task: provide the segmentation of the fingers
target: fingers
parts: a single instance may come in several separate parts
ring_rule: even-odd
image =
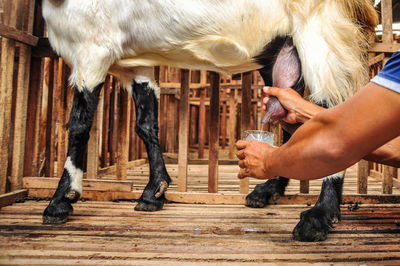
[[[242,150],[242,149],[246,148],[247,144],[247,141],[243,140],[239,140],[238,142],[237,140],[236,147],[238,150]]]
[[[276,87],[271,87],[267,86],[263,88],[263,90],[267,95],[272,96],[270,95],[274,96],[278,96],[279,93],[281,89]]]
[[[236,155],[239,160],[243,160],[245,157],[245,155],[244,150],[240,150],[236,152]]]
[[[246,167],[245,169],[241,169],[238,174],[238,178],[241,179],[245,178],[250,176],[249,172],[248,174]]]

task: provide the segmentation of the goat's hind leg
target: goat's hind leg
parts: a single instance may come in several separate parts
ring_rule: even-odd
[[[150,168],[150,178],[137,205],[136,204],[135,210],[140,211],[155,211],[161,209],[165,201],[164,193],[167,189],[171,180],[166,170],[162,155],[158,137],[158,100],[156,96],[155,87],[154,83],[150,80],[136,79],[132,87],[132,94],[135,102],[136,112],[136,121],[135,130],[138,135],[143,141],[146,147]]]
[[[344,172],[343,172],[324,178],[321,190],[321,193],[317,202],[314,207],[301,213],[300,220],[293,231],[294,240],[305,241],[322,241],[326,239],[328,233],[341,218],[340,207],[342,196],[342,191],[344,176]]]
[[[71,204],[76,202],[79,198],[82,192],[83,163],[89,137],[90,130],[99,99],[99,95],[103,84],[99,84],[92,91],[85,88],[81,91],[76,89],[72,108],[69,121],[67,125],[69,137],[68,152],[63,173],[59,182],[57,189],[43,214],[43,224],[58,224],[66,222],[68,216],[72,214],[73,209]]]

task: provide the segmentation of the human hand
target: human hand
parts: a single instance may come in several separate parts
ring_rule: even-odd
[[[270,179],[276,177],[267,171],[267,166],[266,168],[268,159],[271,155],[272,151],[274,151],[277,147],[270,146],[266,143],[261,142],[253,140],[246,141],[244,140],[240,140],[235,144],[238,150],[236,154],[239,159],[239,167],[242,169],[239,171],[238,178],[241,179],[247,177],[253,177],[259,179]]]
[[[274,87],[264,87],[263,90],[267,95],[263,100],[263,109],[265,110],[271,95],[277,97],[282,106],[287,110],[287,115],[281,120],[289,124],[303,123],[312,117],[317,113],[324,109],[306,100],[298,93],[294,90],[290,88],[285,89]]]

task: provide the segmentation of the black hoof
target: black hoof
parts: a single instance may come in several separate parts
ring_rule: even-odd
[[[137,211],[146,211],[150,212],[157,211],[162,209],[164,204],[164,201],[158,200],[154,202],[147,202],[139,200],[138,204],[135,206],[134,210]]]
[[[64,200],[60,202],[56,203],[50,202],[49,206],[46,208],[43,214],[43,224],[61,224],[66,222],[68,218],[73,212],[73,208],[70,202]]]
[[[134,210],[137,211],[149,211],[149,212],[161,210],[166,200],[164,194],[166,191],[169,185],[167,181],[160,181],[157,189],[155,193],[152,192],[152,186],[150,185],[146,186],[145,190],[144,190],[143,194],[139,200],[138,204],[135,206]]]
[[[266,206],[271,198],[275,201],[275,200],[279,199],[280,196],[283,195],[283,191],[280,186],[279,181],[276,179],[272,179],[264,183],[256,185],[255,189],[251,193],[246,196],[246,201],[245,205],[248,207],[255,208],[262,208]]]
[[[307,242],[323,241],[326,239],[329,232],[334,226],[334,224],[340,220],[340,210],[333,211],[323,207],[315,207],[301,213],[301,220],[296,226],[293,231],[293,236],[295,240]]]

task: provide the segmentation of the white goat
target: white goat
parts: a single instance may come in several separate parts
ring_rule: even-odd
[[[230,74],[260,69],[266,82],[272,80],[272,76],[285,78],[285,70],[301,69],[295,77],[288,77],[294,81],[302,80],[309,87],[313,101],[331,106],[344,101],[366,83],[368,77],[364,60],[367,46],[366,33],[374,28],[378,18],[369,0],[153,0],[43,0],[43,15],[46,21],[50,43],[54,49],[72,68],[70,82],[77,89],[69,123],[69,150],[64,172],[58,188],[44,214],[44,223],[64,223],[72,210],[72,203],[77,200],[82,192],[81,184],[83,160],[94,112],[97,106],[99,92],[107,72],[111,73],[120,79],[123,85],[134,97],[137,110],[136,131],[144,141],[148,152],[151,172],[149,181],[135,209],[152,211],[162,208],[164,200],[164,192],[170,181],[163,162],[158,142],[157,103],[158,92],[153,75],[153,65],[170,65],[183,68],[204,69]],[[284,46],[288,48],[284,50],[289,60],[277,56]],[[278,73],[272,73],[275,69],[280,69]],[[266,193],[266,187],[261,192]]]

